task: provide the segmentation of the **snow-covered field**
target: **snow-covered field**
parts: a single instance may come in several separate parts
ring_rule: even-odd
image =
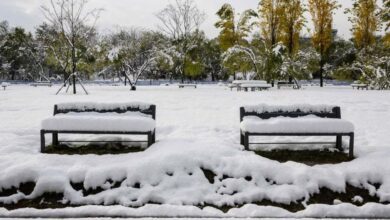
[[[277,90],[249,93],[231,91],[221,86],[201,86],[197,89],[171,87],[139,87],[137,92],[130,92],[127,87],[88,86],[91,96],[66,94],[54,95],[58,88],[11,86],[0,92],[0,188],[18,187],[20,183],[35,182],[36,186],[30,196],[20,193],[7,197],[0,197],[0,203],[9,203],[37,197],[46,192],[64,193],[64,201],[76,205],[117,205],[112,207],[92,206],[54,210],[43,210],[25,209],[9,211],[0,207],[0,217],[40,216],[44,217],[57,216],[142,216],[155,217],[159,216],[174,217],[390,217],[390,206],[370,203],[360,207],[349,204],[325,205],[310,205],[303,211],[292,213],[280,208],[252,205],[231,209],[227,214],[206,204],[233,206],[263,199],[283,204],[299,201],[304,204],[311,195],[318,192],[322,186],[337,192],[345,192],[346,183],[358,187],[363,187],[379,197],[382,202],[390,202],[390,115],[390,91],[357,91],[346,87],[306,88],[302,90]],[[240,144],[239,106],[260,104],[283,105],[303,103],[337,105],[341,106],[343,118],[352,122],[356,129],[356,160],[343,164],[308,166],[293,162],[281,163],[257,156],[252,152],[245,152]],[[40,140],[39,133],[41,121],[53,114],[53,104],[74,101],[121,102],[149,102],[157,105],[157,143],[142,153],[97,156],[93,155],[73,156],[40,154]],[[74,183],[83,182],[85,190],[100,187],[107,190],[101,193],[85,196],[71,186],[70,182]],[[217,175],[211,183],[205,178],[202,169],[211,170]],[[111,187],[114,181],[123,181],[119,187]],[[207,206],[202,209],[193,205],[203,205]],[[373,187],[374,183],[381,184],[379,188]],[[150,202],[164,205],[149,204],[143,205]]]

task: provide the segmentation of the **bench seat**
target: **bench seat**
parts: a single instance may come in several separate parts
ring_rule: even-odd
[[[81,113],[73,114],[69,113],[67,114],[59,114],[50,118],[46,119],[42,121],[42,129],[50,131],[97,131],[102,132],[106,131],[115,132],[149,132],[154,131],[156,126],[155,121],[151,117],[131,115],[122,114],[100,113]]]
[[[288,133],[321,133],[349,133],[354,132],[354,125],[350,122],[343,119],[325,118],[318,117],[313,115],[310,115],[302,117],[297,118],[283,117],[277,117],[265,120],[255,116],[246,116],[241,123],[241,129],[243,132],[254,133],[261,133],[265,134],[270,133],[277,133],[281,134]]]

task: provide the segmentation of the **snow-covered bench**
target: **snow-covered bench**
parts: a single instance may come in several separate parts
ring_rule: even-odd
[[[291,83],[287,81],[279,81],[277,84],[278,89],[284,88],[288,88],[299,89],[301,88],[301,86],[296,84],[297,83],[291,82]]]
[[[35,87],[42,86],[52,87],[53,84],[49,81],[36,81],[38,82],[34,82],[29,85]]]
[[[65,103],[63,104],[54,105],[54,116],[53,116],[42,121],[41,134],[41,152],[45,152],[45,134],[52,134],[52,141],[54,146],[58,146],[60,142],[57,135],[61,133],[70,134],[105,134],[128,135],[146,135],[148,146],[152,145],[155,141],[155,132],[156,106],[154,105],[143,103]]]
[[[252,90],[250,91],[254,91],[258,90],[261,91],[270,89],[272,86],[268,84],[264,83],[251,83],[247,84],[242,84],[240,85],[240,89],[242,89],[247,92],[247,91]]]
[[[2,82],[1,85],[1,87],[4,89],[2,90],[6,90],[6,89],[10,84],[6,82]]]
[[[320,106],[305,105],[285,106],[277,106],[260,105],[254,106],[241,107],[240,111],[241,131],[241,143],[248,151],[250,143],[248,139],[252,136],[336,136],[336,147],[342,151],[342,137],[346,136],[350,137],[349,148],[349,156],[352,158],[354,154],[354,126],[351,122],[341,119],[341,112],[340,107],[320,105]]]
[[[197,84],[178,84],[179,88],[192,87],[196,89],[197,88]]]
[[[366,89],[367,90],[369,89],[369,85],[367,84],[356,82],[355,82],[352,84],[351,85],[354,90],[356,88],[357,90],[362,89],[362,90]]]
[[[251,91],[260,90],[266,90],[271,88],[272,86],[265,81],[259,80],[236,80],[227,86],[232,90],[235,88],[239,91],[243,90],[246,91],[253,90]]]

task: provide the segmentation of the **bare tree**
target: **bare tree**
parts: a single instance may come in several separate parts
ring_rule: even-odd
[[[78,49],[80,45],[89,41],[95,32],[95,28],[96,22],[102,10],[103,9],[97,9],[87,10],[87,6],[88,0],[50,0],[49,6],[42,6],[42,9],[47,20],[55,29],[59,37],[63,37],[71,56],[71,73],[73,88],[73,93],[76,94],[77,65],[82,55]]]
[[[162,32],[172,39],[177,51],[179,55],[180,63],[180,70],[182,78],[182,81],[184,81],[185,73],[185,66],[187,59],[188,51],[195,46],[191,40],[191,36],[195,31],[199,30],[200,26],[205,20],[206,16],[204,12],[200,11],[198,7],[195,4],[193,0],[175,0],[174,4],[170,4],[156,15],[159,20],[160,20],[161,24],[159,28]]]

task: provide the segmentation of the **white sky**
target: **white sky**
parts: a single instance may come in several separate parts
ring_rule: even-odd
[[[129,27],[133,26],[151,29],[156,29],[159,22],[154,15],[164,8],[171,0],[89,0],[89,7],[94,8],[104,8],[105,10],[102,14],[98,22],[98,26],[101,30],[105,31],[119,27]],[[40,9],[40,5],[48,4],[49,0],[0,0],[0,20],[8,20],[11,26],[21,26],[30,31],[43,22],[44,18]],[[231,3],[238,13],[248,8],[256,9],[258,4],[258,0],[195,0],[199,8],[207,13],[207,17],[206,21],[202,26],[202,30],[204,30],[209,37],[216,37],[219,31],[213,26],[217,19],[215,12],[225,3]],[[338,0],[342,7],[338,10],[334,20],[334,28],[338,29],[339,35],[345,38],[350,38],[350,25],[348,21],[347,16],[343,13],[346,7],[350,7],[352,0]],[[308,15],[306,20],[311,21]]]

